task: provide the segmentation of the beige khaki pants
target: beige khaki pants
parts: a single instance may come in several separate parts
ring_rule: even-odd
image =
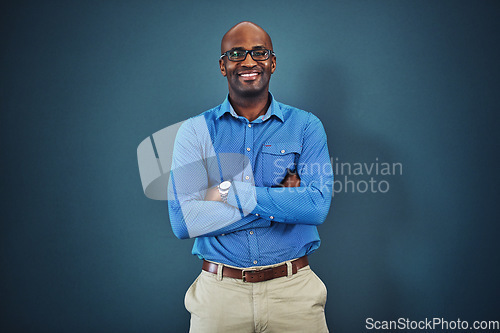
[[[203,271],[189,288],[185,297],[185,307],[191,314],[190,333],[244,333],[248,332],[283,333],[299,332],[304,333],[319,333],[328,332],[324,311],[326,302],[327,292],[325,285],[310,268],[306,266],[293,275],[256,283],[246,283],[241,280],[223,277]]]

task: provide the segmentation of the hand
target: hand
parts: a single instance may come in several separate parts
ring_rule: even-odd
[[[280,184],[280,186],[285,187],[300,187],[300,178],[296,172],[291,172],[289,169],[287,173],[287,174],[283,180]]]
[[[205,201],[218,201],[222,202],[222,199],[219,192],[218,186],[215,186],[208,189],[205,197]]]

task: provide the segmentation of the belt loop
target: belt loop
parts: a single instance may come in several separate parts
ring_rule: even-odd
[[[291,277],[293,274],[292,265],[291,261],[286,261],[287,271],[287,277]]]
[[[217,273],[217,279],[218,281],[222,281],[223,277],[222,270],[223,272],[223,266],[225,265],[221,264],[218,264]]]

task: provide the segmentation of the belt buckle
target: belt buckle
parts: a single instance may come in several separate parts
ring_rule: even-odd
[[[246,280],[245,273],[248,272],[256,272],[259,270],[255,270],[247,269],[249,270],[242,269],[242,281],[245,282],[249,282],[247,281]]]

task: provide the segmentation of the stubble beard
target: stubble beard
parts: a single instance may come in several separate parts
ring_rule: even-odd
[[[245,98],[251,98],[256,97],[268,92],[269,82],[265,84],[261,81],[265,79],[263,77],[259,78],[259,82],[256,87],[254,86],[247,87],[239,81],[238,74],[233,79],[233,85],[230,85],[230,91],[232,90],[237,96]]]

